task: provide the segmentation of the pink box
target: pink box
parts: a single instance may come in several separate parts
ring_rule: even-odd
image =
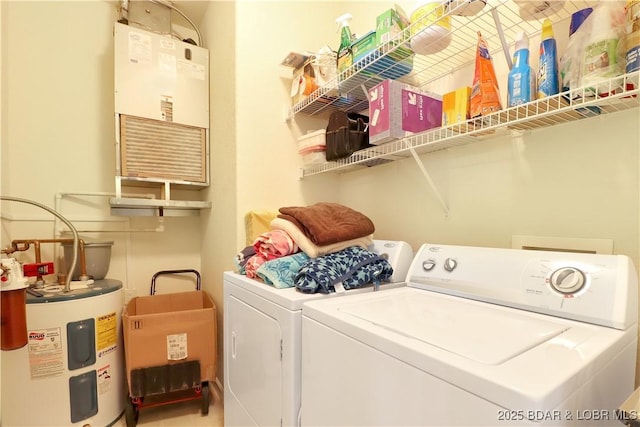
[[[385,80],[369,90],[369,142],[376,145],[397,139],[403,138],[415,133],[422,132],[442,126],[442,97],[434,93],[423,91],[418,88],[392,80]]]

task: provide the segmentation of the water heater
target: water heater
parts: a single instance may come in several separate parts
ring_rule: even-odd
[[[154,183],[169,183],[184,186],[209,186],[209,53],[207,49],[179,40],[173,37],[148,31],[121,23],[115,23],[114,34],[115,98],[117,175],[121,180]]]

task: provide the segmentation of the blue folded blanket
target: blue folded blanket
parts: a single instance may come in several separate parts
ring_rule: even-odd
[[[294,278],[296,274],[301,269],[302,265],[310,259],[304,252],[299,252],[295,254],[282,257],[267,261],[260,265],[256,271],[256,275],[261,278],[264,282],[277,288],[288,288],[294,286]]]
[[[330,293],[335,292],[335,285],[340,281],[345,289],[356,288],[371,283],[386,281],[393,275],[393,268],[386,259],[368,250],[358,246],[353,246],[334,253],[311,259],[304,264],[294,278],[294,284],[298,290],[307,293]]]

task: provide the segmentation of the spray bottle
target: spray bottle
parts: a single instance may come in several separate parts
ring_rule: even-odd
[[[538,75],[538,91],[537,98],[540,99],[559,93],[559,77],[557,53],[557,48],[551,21],[549,19],[545,19],[542,26],[542,31],[540,47],[540,53]]]
[[[349,27],[349,23],[352,18],[352,14],[345,14],[335,19],[339,26],[338,28],[341,34],[340,39],[340,44],[337,57],[337,69],[338,73],[341,73],[347,69],[352,65],[352,56],[351,45],[354,40],[351,31]]]
[[[511,107],[529,102],[532,100],[535,93],[535,75],[529,63],[529,40],[526,32],[520,32],[517,36],[515,45],[514,64],[508,75],[508,106]]]

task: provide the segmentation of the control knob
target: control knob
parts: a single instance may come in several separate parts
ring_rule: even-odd
[[[432,259],[428,259],[428,260],[423,261],[422,266],[424,271],[432,271],[436,264],[436,261]]]
[[[571,267],[563,267],[553,272],[550,277],[550,284],[553,289],[563,294],[573,294],[582,289],[586,282],[585,274],[579,269]]]
[[[445,261],[443,266],[446,271],[451,272],[456,268],[458,263],[457,262],[455,259],[451,258],[447,258]]]

